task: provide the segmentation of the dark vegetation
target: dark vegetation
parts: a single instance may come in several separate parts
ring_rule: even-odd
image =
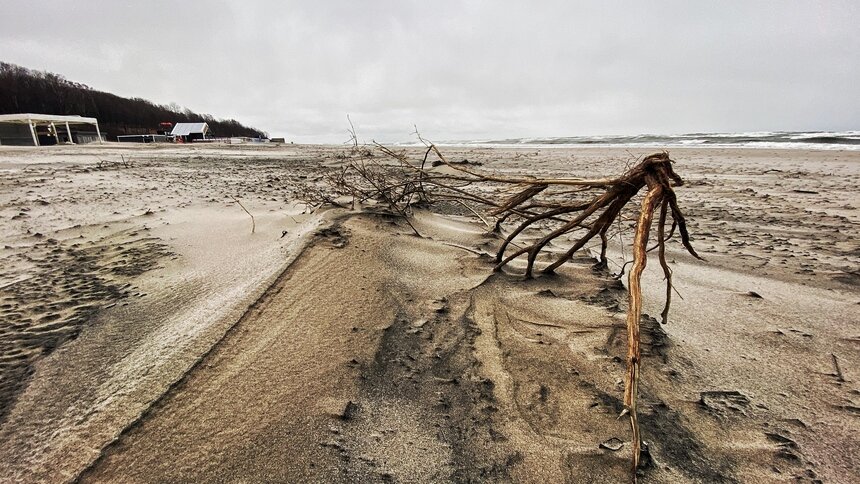
[[[218,137],[235,136],[257,137],[262,133],[258,130],[244,125],[235,120],[218,120],[211,115],[197,113],[173,103],[169,105],[160,105],[141,98],[126,98],[94,89],[83,84],[70,81],[57,74],[29,69],[0,61],[0,114],[32,113],[66,115],[78,115],[97,118],[102,132],[107,134],[108,139],[114,139],[117,135],[155,133],[160,122],[207,122],[214,136]]]

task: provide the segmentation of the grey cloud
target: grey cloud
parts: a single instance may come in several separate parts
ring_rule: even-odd
[[[589,134],[621,134],[714,131],[859,129],[860,105],[854,84],[860,75],[856,52],[860,51],[860,9],[855,2],[606,2],[602,3],[485,1],[459,2],[378,1],[284,2],[33,2],[3,1],[0,22],[0,59],[62,74],[71,79],[122,95],[144,97],[160,103],[175,102],[222,117],[232,117],[297,141],[344,141],[347,114],[351,115],[362,138],[392,141],[408,140],[414,123],[432,139],[462,139]]]

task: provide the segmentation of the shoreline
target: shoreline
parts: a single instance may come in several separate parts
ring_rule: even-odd
[[[440,148],[452,148],[467,149],[471,148],[510,149],[551,149],[584,150],[590,149],[613,150],[633,149],[638,150],[651,150],[657,152],[665,151],[670,152],[677,150],[707,150],[711,149],[728,150],[773,150],[796,151],[852,152],[860,151],[860,145],[841,145],[837,144],[829,145],[823,144],[819,147],[802,144],[795,146],[782,146],[785,144],[772,144],[768,145],[762,144],[741,145],[733,144],[680,144],[676,145],[655,143],[605,144],[599,143],[577,144],[549,143],[514,143],[510,144],[500,143],[443,143],[435,143]],[[425,145],[418,143],[400,143],[391,145],[400,148],[420,148]]]

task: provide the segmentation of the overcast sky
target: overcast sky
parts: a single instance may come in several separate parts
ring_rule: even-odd
[[[296,142],[344,142],[349,113],[362,140],[408,141],[416,123],[424,136],[434,140],[495,139],[509,137],[695,132],[699,131],[860,130],[860,1],[617,2],[529,1],[232,1],[0,1],[0,60],[54,72],[101,90],[184,106],[223,118],[231,117]]]

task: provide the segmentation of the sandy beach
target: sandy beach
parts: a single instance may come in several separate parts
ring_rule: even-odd
[[[494,274],[491,257],[502,240],[469,214],[419,209],[412,220],[421,238],[400,218],[377,207],[311,209],[299,198],[304,188],[321,182],[321,172],[343,164],[344,146],[280,145],[106,145],[0,149],[0,482],[628,482],[631,432],[621,413],[624,376],[626,289],[610,275],[628,255],[630,240],[613,242],[609,271],[593,271],[593,259],[579,256],[554,275],[525,280],[516,266]],[[650,458],[639,482],[857,482],[860,478],[860,151],[676,147],[669,152],[686,184],[676,190],[702,261],[694,260],[680,245],[668,247],[678,293],[667,325],[658,324],[665,288],[656,263],[645,271],[640,419]],[[634,159],[660,150],[647,148],[443,147],[449,160],[465,160],[482,170],[510,174],[598,177],[620,175]],[[403,148],[419,159],[424,149]]]

